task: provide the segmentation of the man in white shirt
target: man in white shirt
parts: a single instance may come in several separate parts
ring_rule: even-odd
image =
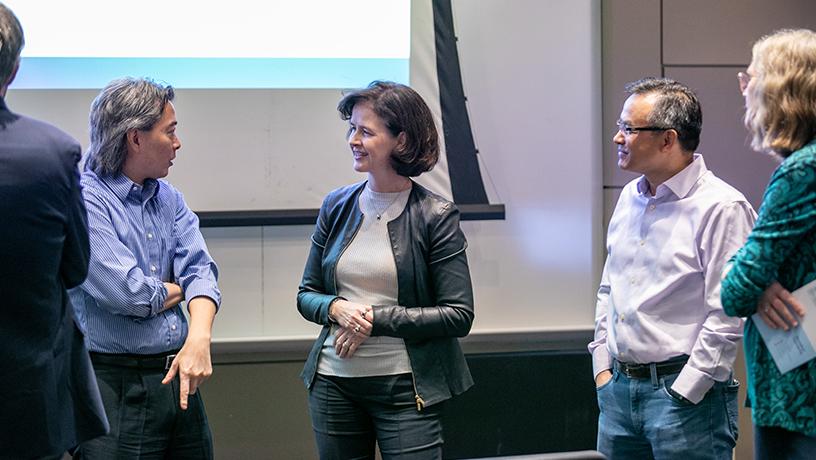
[[[743,244],[757,216],[742,194],[707,170],[702,156],[696,153],[703,119],[698,98],[689,88],[672,80],[649,78],[631,83],[625,88],[630,95],[624,104],[613,141],[618,145],[618,164],[621,169],[643,174],[624,187],[609,225],[607,239],[608,254],[597,298],[594,340],[590,343],[600,411],[597,449],[611,459],[683,458],[731,459],[737,435],[737,382],[732,379],[732,368],[741,334],[741,319],[725,316],[720,303],[720,273],[732,254]]]

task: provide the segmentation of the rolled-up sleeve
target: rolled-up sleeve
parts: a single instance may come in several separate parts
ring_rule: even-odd
[[[153,317],[162,310],[167,296],[167,290],[162,281],[145,275],[138,265],[136,259],[130,249],[121,242],[116,232],[107,206],[102,199],[86,187],[83,192],[88,215],[90,249],[90,261],[87,279],[82,285],[82,289],[95,299],[100,307],[114,314],[142,318]]]
[[[173,260],[174,272],[185,297],[188,301],[196,297],[207,297],[213,300],[218,311],[221,304],[221,294],[217,285],[218,271],[217,265],[210,255],[203,236],[200,231],[198,217],[187,206],[181,193],[176,190],[176,211],[173,231],[176,237],[175,256]]]

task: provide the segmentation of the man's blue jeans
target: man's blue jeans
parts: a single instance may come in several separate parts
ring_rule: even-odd
[[[737,381],[717,382],[698,404],[682,401],[667,393],[678,374],[671,374],[654,379],[639,379],[629,378],[614,369],[612,379],[597,390],[597,394],[600,411],[598,430],[598,450],[610,459],[680,459],[684,460],[705,459],[731,460],[738,433],[737,429],[737,393],[739,385]]]

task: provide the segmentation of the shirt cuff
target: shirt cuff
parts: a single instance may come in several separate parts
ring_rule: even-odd
[[[201,296],[210,298],[214,303],[216,307],[216,312],[220,311],[221,297],[219,290],[210,281],[203,279],[194,279],[189,283],[184,292],[184,298],[188,301],[196,297],[201,297]]]
[[[606,370],[610,370],[612,367],[612,358],[605,343],[594,350],[592,354],[593,368],[593,377],[597,377],[599,373]]]
[[[151,318],[159,314],[164,308],[164,303],[168,295],[168,291],[164,283],[157,279],[150,279],[157,284],[149,302],[149,310],[146,318]]]
[[[715,382],[714,380],[704,373],[686,364],[672,385],[671,389],[695,404],[699,403]]]

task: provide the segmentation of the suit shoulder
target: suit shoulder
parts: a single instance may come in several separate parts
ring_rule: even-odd
[[[17,115],[18,119],[16,123],[20,130],[31,134],[35,134],[34,138],[49,142],[55,145],[60,145],[70,149],[80,149],[79,142],[66,132],[55,126],[47,122],[23,115]]]

